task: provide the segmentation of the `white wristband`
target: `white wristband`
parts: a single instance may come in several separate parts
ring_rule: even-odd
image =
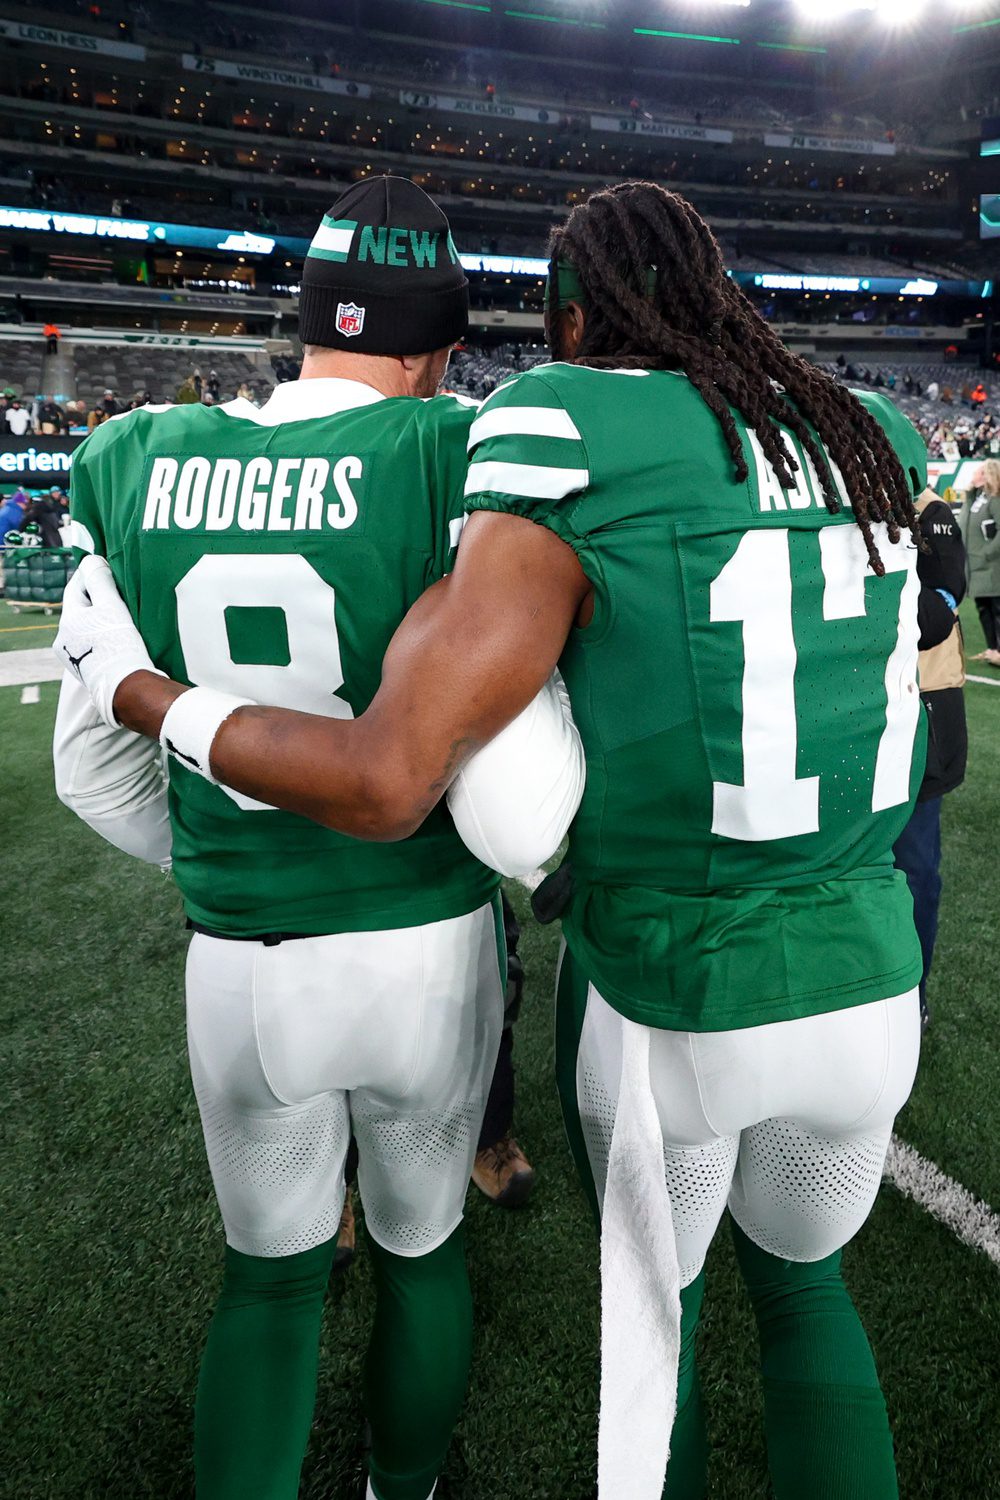
[[[161,724],[160,743],[164,750],[178,759],[181,763],[214,784],[218,784],[210,769],[210,751],[215,738],[224,721],[241,706],[256,706],[254,701],[202,687],[194,687],[180,695],[169,708]]]

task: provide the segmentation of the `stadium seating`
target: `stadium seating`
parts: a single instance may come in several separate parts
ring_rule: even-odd
[[[0,341],[0,389],[12,388],[19,396],[34,396],[40,388],[45,347],[40,339],[30,342],[26,340],[4,339]]]
[[[232,351],[190,348],[160,348],[145,345],[127,346],[78,343],[73,349],[77,397],[92,405],[96,404],[108,388],[122,401],[149,390],[154,401],[172,401],[180,384],[197,367],[206,379],[211,368],[219,374],[222,399],[231,398],[244,381],[263,394],[271,385],[246,355]]]

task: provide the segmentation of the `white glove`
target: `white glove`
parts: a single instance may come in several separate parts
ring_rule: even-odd
[[[59,628],[53,649],[61,665],[83,684],[103,722],[111,727],[118,727],[112,708],[115,692],[124,678],[137,671],[157,672],[125,603],[119,593],[109,566],[103,558],[91,555],[84,558],[65,590]]]

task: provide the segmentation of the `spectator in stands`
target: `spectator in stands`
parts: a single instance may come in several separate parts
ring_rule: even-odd
[[[936,402],[939,398],[940,392],[940,387],[937,380],[932,380],[928,385],[926,394],[929,400]]]
[[[54,399],[43,397],[39,403],[38,412],[38,431],[44,435],[58,435],[64,432],[68,426],[64,410]]]
[[[25,525],[31,522],[37,523],[41,537],[41,545],[46,548],[58,548],[63,544],[60,529],[64,514],[63,507],[49,495],[41,496],[30,502],[24,512],[23,520]]]
[[[941,401],[945,404],[953,404],[954,396],[951,386],[945,386],[941,392]]]
[[[44,324],[43,329],[43,336],[46,340],[48,355],[55,355],[58,351],[59,340],[61,336],[59,327],[50,321]]]
[[[920,1008],[924,1028],[931,1021],[925,993],[936,941],[941,890],[941,809],[943,797],[964,781],[967,755],[967,732],[963,688],[965,678],[962,635],[956,611],[966,592],[966,558],[959,525],[949,505],[928,489],[916,504],[926,551],[917,555],[917,570],[921,587],[917,609],[921,636],[941,642],[929,650],[920,650],[919,671],[921,697],[927,712],[929,728],[926,768],[915,808],[894,849],[895,863],[906,875],[914,903],[914,918],[922,949],[923,973],[920,985]],[[950,632],[942,639],[949,615],[952,621]]]
[[[982,407],[985,403],[987,399],[987,392],[981,380],[971,391],[971,402],[974,407]]]
[[[7,533],[16,530],[20,530],[28,503],[28,497],[22,488],[18,488],[8,497],[7,501],[0,506],[0,546],[4,545]]]
[[[974,658],[1000,668],[1000,461],[988,458],[973,474],[974,489],[965,493],[958,521],[967,556],[968,587],[976,605],[985,640],[985,650]]]
[[[192,373],[192,380],[197,400],[201,398],[203,386],[203,381],[200,368],[195,367]]]
[[[178,388],[175,398],[177,404],[190,404],[198,401],[199,395],[196,389],[193,374],[186,377]]]
[[[8,406],[4,415],[8,430],[13,436],[23,436],[28,432],[30,425],[30,411],[23,406],[19,399],[15,398]]]
[[[906,371],[903,378],[903,385],[905,393],[908,395],[912,394],[914,384],[913,379],[909,371]]]
[[[249,401],[254,404],[257,404],[252,389],[245,380],[241,382],[236,394],[238,398]]]
[[[210,369],[208,378],[206,384],[206,388],[215,403],[219,401],[221,385],[220,378],[214,369]]]

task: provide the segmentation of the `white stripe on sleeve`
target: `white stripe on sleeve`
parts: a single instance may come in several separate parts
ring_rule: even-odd
[[[589,482],[589,470],[585,468],[568,468],[493,461],[473,462],[468,471],[464,493],[468,496],[487,491],[539,499],[558,499],[585,488]]]
[[[540,407],[502,407],[485,411],[473,423],[470,430],[468,446],[470,451],[477,444],[491,438],[502,436],[536,436],[580,440],[580,433],[567,412],[563,409]]]

